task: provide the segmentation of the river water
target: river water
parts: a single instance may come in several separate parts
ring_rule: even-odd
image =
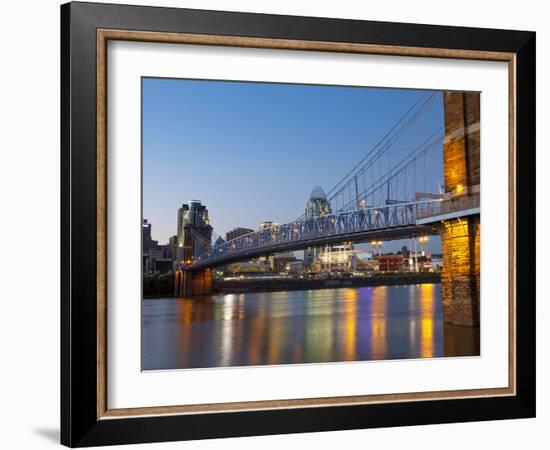
[[[256,292],[176,299],[172,298],[144,299],[142,306],[142,370],[218,367],[278,364],[331,362],[479,355],[479,329],[443,325],[440,284],[415,285],[328,289],[276,292]]]

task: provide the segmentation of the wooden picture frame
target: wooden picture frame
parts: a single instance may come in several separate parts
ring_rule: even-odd
[[[84,446],[334,430],[439,423],[535,417],[535,234],[535,33],[529,32],[376,22],[87,3],[76,2],[61,6],[61,175],[62,228],[61,251],[61,442],[69,446]],[[509,386],[505,388],[269,401],[191,406],[179,405],[119,410],[107,406],[106,321],[107,228],[106,219],[107,191],[106,43],[110,40],[120,40],[296,50],[505,61],[509,66],[509,165],[510,169],[509,216],[510,285],[509,290]]]

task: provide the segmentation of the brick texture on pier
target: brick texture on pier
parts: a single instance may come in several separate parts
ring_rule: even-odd
[[[441,278],[442,290],[443,314],[445,322],[457,325],[474,326],[479,326],[480,258],[480,216],[473,216],[460,220],[456,219],[443,222],[440,233],[442,241],[443,265],[443,270]]]
[[[199,296],[206,295],[210,295],[212,292],[212,268],[205,268],[207,269],[196,270],[190,271],[189,275],[191,276],[191,291],[190,295]]]
[[[445,121],[444,166],[445,192],[455,192],[460,185],[464,188],[480,184],[480,95],[476,93],[444,92]]]
[[[175,297],[184,297],[210,295],[212,292],[212,268],[205,268],[207,269],[191,270],[177,270],[175,274],[175,280],[174,293]]]
[[[480,294],[480,215],[445,221],[440,225],[443,258],[442,289],[443,316],[446,323],[468,326],[479,326]],[[444,156],[444,171],[445,191],[455,196],[470,195],[475,192],[479,192],[480,178],[480,97],[478,93],[444,92],[445,138],[443,146]]]

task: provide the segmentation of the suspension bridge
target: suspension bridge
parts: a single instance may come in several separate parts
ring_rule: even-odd
[[[365,155],[326,193],[326,208],[318,214],[305,213],[290,221],[244,235],[216,245],[191,226],[190,231],[200,251],[194,253],[176,274],[176,292],[185,292],[185,285],[204,286],[211,282],[210,270],[214,267],[285,251],[292,251],[330,244],[406,238],[440,233],[442,240],[442,249],[447,272],[443,274],[444,304],[446,295],[452,297],[458,277],[453,277],[453,252],[462,252],[461,264],[472,266],[466,281],[472,294],[467,307],[459,314],[447,309],[448,314],[454,315],[453,322],[476,324],[472,295],[478,297],[479,275],[479,255],[475,253],[475,242],[479,240],[480,197],[479,192],[479,98],[478,94],[426,92],[418,99]],[[462,250],[457,245],[459,235],[467,239]],[[444,121],[433,121],[435,114],[443,114]],[[434,129],[433,122],[442,124]],[[445,284],[447,274],[451,284]]]
[[[442,169],[442,148],[445,127],[441,126],[434,130],[423,122],[437,107],[438,93],[430,92],[421,96],[368,152],[327,194],[327,203],[331,212],[308,218],[305,214],[290,222],[257,231],[214,246],[198,232],[191,230],[195,238],[201,245],[202,252],[193,256],[192,261],[185,269],[191,270],[219,266],[277,252],[298,250],[314,246],[352,242],[405,238],[438,233],[432,224],[441,220],[441,216],[452,218],[462,215],[479,213],[479,196],[458,202],[444,193],[441,185]],[[429,188],[437,192],[426,192]]]
[[[346,242],[367,242],[373,240],[399,239],[437,234],[438,230],[432,224],[453,218],[479,214],[479,196],[458,200],[420,201],[346,211],[296,221],[286,224],[273,226],[256,232],[241,236],[223,244],[214,247],[199,256],[187,269],[193,270],[214,267],[278,252],[293,251],[311,247]]]

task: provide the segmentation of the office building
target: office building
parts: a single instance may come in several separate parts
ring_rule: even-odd
[[[254,230],[246,228],[238,227],[237,227],[226,233],[225,238],[225,242],[229,241],[241,236],[254,232]]]
[[[209,223],[208,212],[206,206],[202,204],[200,200],[191,200],[188,204],[184,204],[178,209],[177,220],[177,253],[176,258],[179,264],[180,262],[190,263],[192,260],[211,247],[212,232],[212,228]]]
[[[355,259],[353,251],[354,247],[350,242],[338,245],[330,245],[311,247],[304,249],[304,268],[312,272],[348,271],[353,269],[353,263]],[[305,216],[306,220],[324,216],[332,213],[332,209],[329,201],[324,191],[320,186],[316,186],[311,193],[305,209]]]

